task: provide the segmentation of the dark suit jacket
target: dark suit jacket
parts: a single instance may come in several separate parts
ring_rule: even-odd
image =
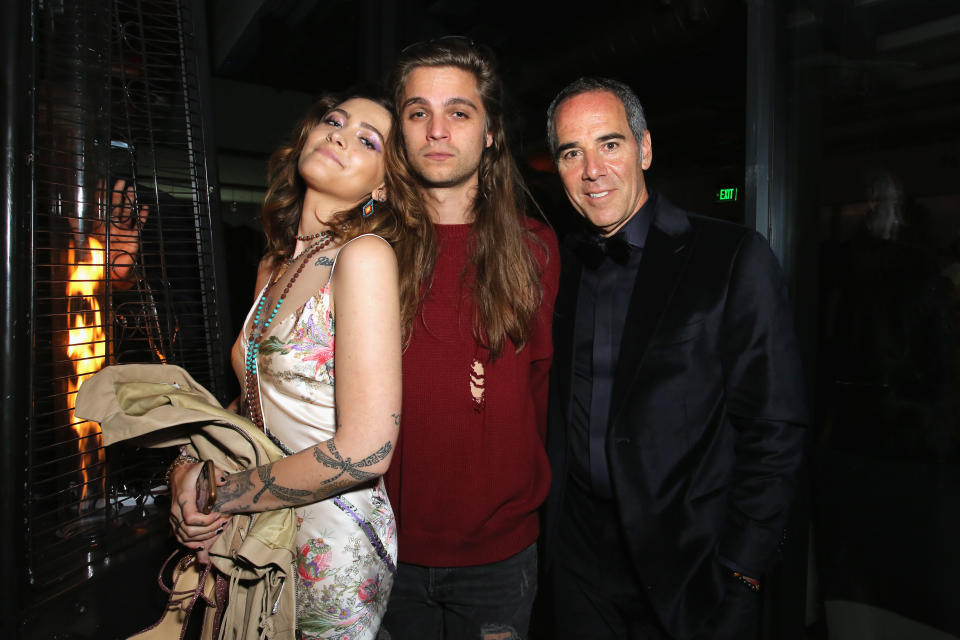
[[[627,315],[614,384],[606,446],[613,490],[629,555],[663,625],[678,639],[697,633],[717,611],[732,568],[760,579],[775,562],[794,487],[794,475],[801,461],[807,415],[792,316],[779,267],[763,236],[741,226],[687,214],[659,195]],[[567,426],[570,415],[575,313],[581,266],[575,254],[565,249],[556,308],[548,445],[554,480],[544,513],[544,552],[548,572],[551,561],[551,542],[563,504],[568,473]]]

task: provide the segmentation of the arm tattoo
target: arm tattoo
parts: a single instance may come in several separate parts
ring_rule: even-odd
[[[246,504],[240,504],[226,511],[222,507],[228,502],[232,500],[238,500],[255,487],[251,479],[252,470],[248,470],[243,472],[231,474],[228,479],[225,485],[218,487],[216,501],[215,499],[214,510],[223,513],[241,513],[246,509]]]
[[[391,442],[386,442],[374,453],[355,463],[349,458],[343,459],[336,448],[332,438],[324,443],[329,452],[323,450],[321,445],[316,445],[313,450],[314,456],[318,462],[324,466],[338,471],[334,476],[324,481],[323,485],[335,482],[345,475],[357,481],[364,481],[379,475],[362,470],[362,468],[371,466],[385,459],[392,449]]]
[[[264,486],[253,497],[252,502],[256,504],[264,492],[268,491],[277,498],[288,504],[295,505],[303,504],[309,501],[306,498],[312,497],[313,493],[309,491],[287,487],[277,484],[275,476],[272,475],[272,468],[275,463],[256,468],[259,477]]]
[[[315,263],[315,266],[333,266],[334,262],[333,260],[326,256],[320,256]]]
[[[221,513],[243,513],[251,510],[252,505],[257,503],[267,491],[285,505],[296,506],[321,500],[331,495],[335,495],[361,482],[377,477],[379,474],[362,470],[385,459],[392,449],[391,443],[387,442],[372,454],[357,462],[353,462],[349,457],[344,460],[331,439],[313,447],[313,454],[317,461],[324,466],[338,471],[335,475],[322,482],[320,488],[315,491],[293,488],[280,485],[272,472],[275,462],[259,467],[230,475],[225,485],[219,487],[214,509]],[[255,472],[263,485],[255,492],[256,486],[252,479]],[[227,510],[223,507],[228,503],[233,503]],[[395,419],[399,419],[399,413]]]
[[[334,496],[338,495],[348,490],[354,486],[354,481],[347,479],[343,479],[327,485],[317,490],[317,491],[314,495],[314,500],[319,501]]]
[[[390,415],[394,420],[395,426],[399,428],[400,426],[401,419],[401,415],[398,411],[398,413],[394,413]]]

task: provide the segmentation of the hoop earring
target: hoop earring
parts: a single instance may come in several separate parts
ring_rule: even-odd
[[[374,214],[374,204],[375,200],[372,196],[369,201],[363,206],[362,211],[362,217],[367,218]]]

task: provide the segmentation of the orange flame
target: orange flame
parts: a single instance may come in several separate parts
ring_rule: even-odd
[[[78,445],[80,454],[83,485],[81,500],[81,511],[89,500],[95,500],[98,493],[91,484],[96,468],[103,464],[105,459],[100,428],[97,423],[87,421],[75,423],[74,409],[76,393],[84,381],[103,367],[106,353],[106,337],[100,303],[105,284],[105,253],[102,243],[90,236],[87,249],[76,249],[71,241],[67,263],[72,266],[66,289],[68,300],[68,321],[69,325],[67,353],[73,365],[75,376],[69,380],[67,397],[70,423],[79,436]],[[99,484],[103,484],[102,475]]]

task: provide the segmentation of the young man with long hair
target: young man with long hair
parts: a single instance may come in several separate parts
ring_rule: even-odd
[[[394,205],[413,232],[413,239],[396,247],[401,263],[416,265],[418,277],[411,281],[417,303],[403,359],[403,419],[386,486],[397,515],[400,564],[385,624],[392,638],[518,638],[526,635],[536,586],[538,510],[548,491],[551,476],[544,448],[549,368],[552,360],[551,320],[559,273],[558,249],[552,230],[524,215],[524,185],[507,147],[502,110],[502,87],[489,52],[462,38],[444,38],[407,47],[395,65],[394,88],[399,120],[389,150],[387,187]]]

